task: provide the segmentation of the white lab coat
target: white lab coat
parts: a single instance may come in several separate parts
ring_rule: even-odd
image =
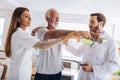
[[[90,45],[83,45],[78,48],[79,49],[74,48],[70,43],[67,47],[67,50],[71,52],[72,53],[77,56],[81,56],[81,55],[83,56],[82,63],[84,63],[91,64],[93,68],[93,72],[86,72],[81,69],[83,68],[81,68],[78,76],[78,80],[111,80],[110,77],[117,69],[118,71],[118,68],[120,68],[119,62],[119,58],[118,49],[115,44],[114,40],[105,33],[101,36],[106,39],[106,42],[102,43],[103,44],[95,43],[91,48]]]
[[[31,80],[32,66],[32,60],[31,62],[32,58],[31,60],[32,54],[32,48],[34,44],[38,42],[38,39],[33,38],[32,36],[24,31],[20,28],[18,28],[16,32],[12,35],[11,45],[11,49],[12,55],[10,59],[11,59],[10,63],[10,67],[8,75],[8,80]]]

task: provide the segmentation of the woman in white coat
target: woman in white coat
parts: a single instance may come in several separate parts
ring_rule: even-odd
[[[55,40],[50,42],[45,43],[41,41],[37,40],[39,39],[34,38],[24,30],[27,28],[25,27],[30,26],[31,21],[31,17],[28,9],[23,7],[19,7],[14,10],[10,24],[8,31],[8,33],[6,38],[5,47],[5,53],[7,57],[10,57],[10,66],[8,76],[8,80],[30,80],[32,71],[32,58],[31,60],[32,54],[32,47],[37,48],[46,49],[51,47],[56,44],[60,44],[61,42],[70,38],[74,38],[75,37],[74,33],[69,34],[66,36]]]

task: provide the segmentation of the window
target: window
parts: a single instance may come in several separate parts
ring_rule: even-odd
[[[2,46],[2,40],[3,30],[4,26],[5,18],[0,18],[0,46]]]
[[[119,40],[120,42],[120,25],[116,25],[118,24],[114,25],[115,26],[114,33],[114,38],[118,41]]]
[[[117,24],[115,25],[113,26],[115,26],[114,33],[114,37],[117,42],[119,49],[120,47],[120,23],[119,25]]]
[[[80,30],[89,31],[89,27],[88,24],[72,23],[70,22],[59,22],[59,25],[57,29],[71,30],[77,30],[75,31]],[[65,46],[64,46],[62,51],[62,55],[64,59],[74,59],[80,61],[81,61],[82,57],[77,57],[72,54],[66,50],[65,51]],[[77,44],[73,43],[76,47],[77,47]],[[71,39],[70,41],[74,41],[74,40]],[[77,41],[75,41],[75,42],[76,42]]]
[[[72,30],[84,30],[89,31],[89,27],[88,24],[84,24],[76,23],[62,22],[60,22],[58,28],[59,29]]]

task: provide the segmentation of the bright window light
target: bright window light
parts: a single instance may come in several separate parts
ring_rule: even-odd
[[[85,30],[83,31],[89,31],[89,27],[88,24],[84,24],[74,23],[62,22],[60,22],[58,28],[58,29],[71,30],[83,30],[81,31]]]
[[[67,22],[59,22],[59,27],[58,25],[57,29],[69,30],[73,30],[80,31],[78,30],[85,31],[89,31],[89,27],[88,24],[84,24],[74,23],[69,22],[71,23]],[[80,61],[82,60],[82,57],[77,57],[72,54],[73,53],[68,52],[65,48],[65,47],[64,45],[62,52],[62,57],[65,59],[74,59]],[[76,41],[71,39],[70,41],[72,41],[76,42]],[[78,46],[74,43],[73,45],[77,46],[76,47]]]
[[[2,46],[2,38],[4,25],[5,19],[4,18],[0,18],[0,46]]]

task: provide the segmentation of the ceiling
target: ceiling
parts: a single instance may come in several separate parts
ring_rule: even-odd
[[[56,8],[60,13],[77,14],[84,14],[88,15],[93,12],[101,12],[105,14],[106,16],[120,18],[120,0],[0,0],[0,9],[12,9],[12,10],[19,6],[23,6],[26,7],[32,11],[43,12],[45,12],[47,9],[52,8]]]

